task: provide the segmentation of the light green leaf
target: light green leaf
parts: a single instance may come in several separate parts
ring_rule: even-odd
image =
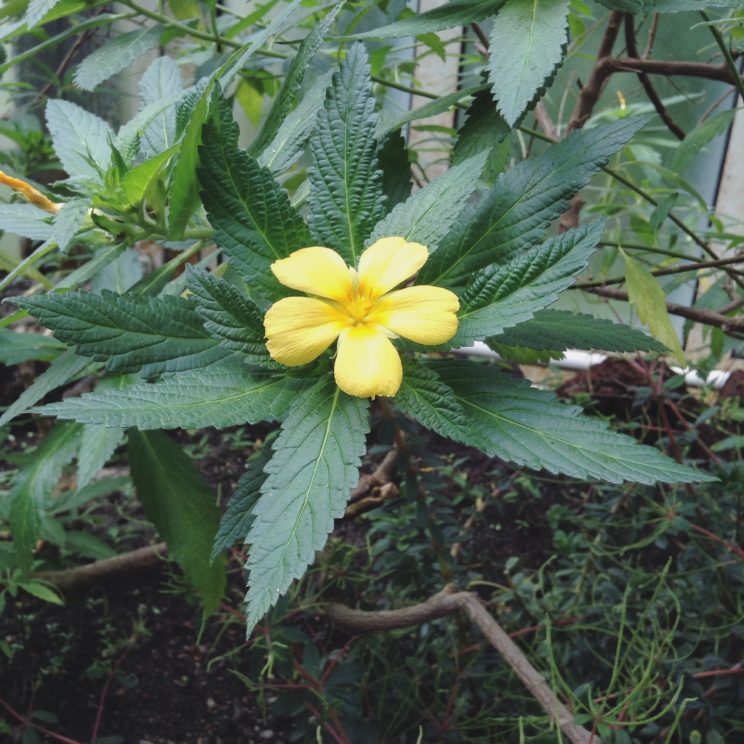
[[[73,103],[57,99],[49,99],[46,106],[46,118],[55,151],[64,168],[72,178],[80,177],[89,178],[100,182],[111,164],[111,143],[115,138],[110,126],[100,118]]]
[[[101,83],[129,66],[144,54],[158,45],[164,28],[158,24],[129,32],[118,34],[89,54],[77,68],[74,75],[74,83],[84,90],[92,91]]]
[[[52,239],[58,244],[59,250],[66,251],[75,236],[83,225],[91,206],[91,200],[87,198],[73,198],[66,201],[54,218],[52,225]]]
[[[569,349],[598,350],[613,352],[664,351],[665,347],[653,338],[642,332],[624,325],[586,315],[556,310],[543,310],[536,313],[533,319],[524,322],[515,327],[506,329],[497,336],[487,339],[488,346],[512,360],[521,351],[530,357],[531,363],[562,357],[562,352]]]
[[[551,238],[505,264],[485,268],[476,274],[462,294],[458,333],[448,344],[452,347],[464,346],[500,333],[506,328],[517,325],[533,317],[534,313],[552,304],[574,281],[576,276],[583,271],[603,232],[604,222],[596,221]]]
[[[33,596],[49,603],[61,606],[64,605],[64,600],[56,591],[49,586],[38,581],[20,582],[19,587]]]
[[[24,20],[29,30],[35,27],[61,0],[30,0],[24,18]]]
[[[17,416],[29,410],[46,395],[53,390],[65,384],[90,365],[90,359],[76,354],[71,350],[67,350],[55,359],[47,370],[37,376],[33,383],[12,403],[0,417],[0,426],[3,426]]]
[[[488,153],[482,152],[452,167],[448,171],[417,191],[404,202],[394,207],[392,211],[376,225],[367,243],[386,236],[400,236],[412,241],[421,243],[432,251],[437,247],[440,241],[457,222],[459,216],[467,205],[467,201],[477,187],[479,177]]]
[[[504,4],[505,0],[452,0],[447,3],[421,14],[403,19],[377,29],[357,34],[352,37],[357,39],[372,38],[398,38],[408,36],[413,36],[477,22],[497,13]]]
[[[143,109],[160,101],[167,100],[182,93],[183,85],[178,64],[168,56],[163,56],[155,60],[147,69],[140,82],[140,101]],[[142,134],[140,143],[142,151],[147,157],[155,156],[170,148],[175,143],[176,121],[176,105],[171,105],[159,114],[157,118],[149,124]]]
[[[733,108],[720,112],[696,127],[676,147],[671,167],[676,171],[681,171],[688,166],[694,157],[714,138],[726,130],[732,123],[737,113],[737,109]]]
[[[591,179],[626,142],[649,120],[645,117],[634,117],[590,129],[578,130],[540,155],[522,162],[501,176],[484,198],[468,209],[419,274],[419,283],[456,286],[469,284],[474,272],[494,262],[504,263],[517,254],[529,249],[539,240],[550,223],[566,211],[571,197]]]
[[[31,360],[50,362],[57,358],[66,347],[55,339],[49,336],[44,336],[34,332],[13,331],[5,328],[0,328],[0,364],[10,366]]]
[[[260,451],[249,460],[248,467],[240,479],[234,492],[221,519],[218,531],[212,548],[211,559],[213,560],[229,550],[235,545],[244,543],[248,534],[253,518],[252,510],[260,495],[262,486],[267,477],[264,468],[271,456],[271,448],[265,445]]]
[[[307,37],[303,40],[297,52],[288,67],[281,88],[275,97],[271,108],[257,136],[250,146],[249,151],[252,156],[258,158],[275,138],[279,130],[296,101],[300,92],[306,73],[310,67],[311,61],[319,50],[325,36],[331,27],[344,4],[338,2],[320,22],[314,25]]]
[[[218,527],[219,515],[213,494],[199,472],[177,443],[161,432],[140,432],[133,429],[129,433],[129,451],[132,476],[138,497],[144,507],[146,515],[155,525],[160,535],[167,542],[169,555],[177,561],[203,603],[205,616],[216,610],[224,593],[226,582],[224,559],[210,563],[210,549]]]
[[[173,296],[147,297],[132,295],[119,295],[104,289],[100,295],[83,292],[74,292],[17,299],[17,303],[31,312],[45,325],[53,330],[56,338],[74,346],[79,353],[106,363],[106,370],[113,372],[132,372],[146,366],[144,373],[149,376],[163,372],[200,368],[225,355],[219,350],[217,341],[209,337],[192,303],[182,298]]]
[[[560,62],[567,46],[569,0],[507,0],[493,21],[490,38],[488,70],[494,96],[499,111],[511,127],[516,123],[530,104],[544,91],[546,82],[553,74]]]
[[[349,50],[327,93],[324,109],[319,113],[316,129],[311,141],[312,165],[309,171],[310,191],[309,199],[310,227],[315,244],[333,248],[351,264],[356,264],[366,239],[379,219],[384,215],[384,199],[377,156],[375,99],[372,94],[369,65],[363,44],[355,44]]]
[[[119,255],[114,257],[110,257],[101,270],[97,272],[91,286],[91,290],[96,293],[100,293],[104,290],[109,290],[118,294],[122,294],[132,287],[143,277],[144,269],[139,253],[135,249],[127,248]]]
[[[157,179],[177,150],[177,146],[173,146],[157,155],[140,163],[127,172],[121,182],[121,187],[126,199],[128,206],[133,207],[142,203],[150,187]]]
[[[270,264],[275,260],[286,257],[293,251],[311,244],[310,235],[303,221],[290,204],[288,196],[276,182],[268,169],[260,167],[252,157],[237,147],[238,128],[232,118],[230,107],[223,101],[215,110],[204,128],[199,180],[202,190],[202,197],[210,222],[216,231],[215,239],[246,282],[262,299],[275,300],[283,294],[281,286],[270,271]]]
[[[187,284],[197,305],[197,312],[203,321],[205,330],[225,348],[240,353],[250,363],[274,368],[279,366],[270,358],[266,345],[262,311],[241,290],[208,272],[189,269]]]
[[[261,489],[261,496],[253,509],[253,520],[247,539],[249,545],[247,607],[247,630],[249,634],[263,615],[289,587],[293,580],[300,578],[314,558],[315,552],[323,547],[336,519],[342,516],[351,493],[358,480],[358,470],[365,448],[366,434],[369,429],[367,411],[368,401],[347,396],[329,379],[320,382],[295,400],[274,444],[274,455],[264,470],[268,476]]]
[[[657,279],[640,263],[621,250],[625,264],[626,285],[628,290],[629,300],[637,312],[640,319],[648,328],[652,335],[667,347],[674,355],[679,364],[686,367],[686,362],[683,350],[666,308],[666,296]]]
[[[90,483],[96,474],[104,467],[119,445],[123,442],[125,434],[124,429],[110,428],[98,425],[87,424],[83,426],[78,459],[78,469],[77,486],[78,490]]]
[[[27,572],[31,567],[32,557],[40,532],[45,500],[56,486],[64,467],[70,462],[77,452],[81,427],[73,423],[63,423],[55,426],[34,452],[27,465],[21,468],[16,477],[14,485],[9,494],[10,505],[10,526],[19,567]]]
[[[7,231],[34,241],[48,240],[52,238],[53,230],[51,223],[51,214],[31,204],[8,204],[2,203],[0,207],[0,231]]]
[[[111,427],[137,427],[141,429],[200,428],[252,424],[277,418],[296,394],[300,384],[281,376],[250,373],[234,362],[223,361],[209,369],[169,375],[152,384],[137,383],[120,390],[97,391],[42,407],[39,412],[85,423],[100,424]]]
[[[465,444],[477,447],[489,455],[537,470],[541,469],[584,479],[598,479],[616,483],[627,481],[651,484],[658,482],[683,483],[716,481],[713,476],[676,463],[653,448],[639,444],[630,437],[609,430],[604,422],[583,416],[580,408],[558,403],[552,393],[532,388],[527,381],[515,379],[491,366],[462,362],[443,362],[432,365],[440,377],[453,391],[456,399],[464,409],[467,422],[456,438]]]

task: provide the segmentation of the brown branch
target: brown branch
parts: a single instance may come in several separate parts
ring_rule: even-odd
[[[597,54],[597,58],[586,85],[582,86],[577,103],[570,118],[568,126],[568,133],[581,128],[588,119],[606,84],[611,72],[604,62],[609,59],[620,28],[623,15],[620,11],[614,11],[609,14],[608,24]]]
[[[399,451],[397,447],[393,447],[385,456],[373,473],[362,475],[356,487],[352,492],[349,504],[343,518],[353,518],[364,512],[374,509],[386,501],[398,496],[399,492],[396,484],[392,482]]]
[[[727,332],[744,329],[744,316],[734,317],[729,317],[716,312],[700,308],[688,307],[674,303],[666,303],[666,307],[669,313],[697,322],[717,327]],[[619,300],[628,302],[629,298],[627,292],[601,287],[587,288],[586,291],[606,298]]]
[[[607,69],[603,72],[626,72],[637,73],[641,72],[649,74],[669,76],[695,77],[733,84],[737,83],[725,63],[721,65],[686,61],[624,58],[607,58],[602,61],[602,67]]]
[[[362,611],[338,604],[330,604],[325,609],[326,615],[334,622],[354,632],[374,632],[414,626],[461,611],[476,625],[540,704],[549,717],[559,726],[567,738],[574,744],[601,744],[598,737],[575,723],[573,714],[560,702],[543,677],[485,608],[476,595],[468,592],[455,592],[454,587],[448,586],[441,591],[420,604],[396,610],[382,611]]]
[[[675,122],[667,111],[662,101],[648,76],[645,72],[638,72],[637,76],[649,99],[652,103],[658,114],[669,130],[680,140],[684,140],[686,135],[679,125]],[[625,14],[624,24],[626,47],[629,57],[639,59],[640,55],[637,47],[634,24],[634,16],[630,13]]]
[[[649,32],[647,42],[642,58],[647,59],[649,58],[656,38],[660,16],[658,12],[653,15],[650,31]]]
[[[547,136],[554,140],[558,140],[559,136],[557,128],[553,122],[542,100],[536,104],[533,112],[536,120]]]
[[[159,563],[167,551],[167,547],[165,543],[158,544],[137,549],[133,551],[73,568],[54,571],[42,571],[34,574],[34,578],[50,583],[62,591],[72,592],[96,584],[105,583],[132,571],[149,568]]]

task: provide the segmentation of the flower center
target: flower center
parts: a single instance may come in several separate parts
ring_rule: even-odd
[[[366,318],[376,303],[376,299],[371,298],[368,293],[364,291],[359,287],[356,287],[351,291],[349,299],[344,304],[344,309],[349,316],[355,321],[355,325],[363,324]]]

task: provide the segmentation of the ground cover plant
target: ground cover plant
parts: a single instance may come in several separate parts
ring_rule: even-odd
[[[680,393],[685,379],[656,360],[691,363],[670,317],[683,316],[706,349],[694,362],[702,376],[741,344],[739,231],[734,217],[715,210],[685,170],[705,146],[731,124],[736,109],[721,108],[744,87],[737,66],[740,13],[735,2],[584,3],[455,0],[418,15],[396,3],[273,2],[240,13],[212,2],[145,6],[32,2],[4,5],[3,39],[16,44],[0,70],[18,70],[20,81],[6,84],[18,111],[1,128],[17,146],[2,157],[11,203],[0,205],[0,227],[29,241],[18,256],[4,253],[2,359],[10,372],[0,425],[7,451],[0,516],[8,528],[2,541],[3,601],[32,628],[38,616],[25,610],[29,595],[56,605],[88,585],[159,563],[166,550],[181,572],[167,579],[175,596],[199,599],[192,632],[211,639],[203,656],[246,686],[255,715],[274,716],[287,740],[380,741],[438,740],[712,741],[740,730],[740,666],[739,415],[735,394],[707,406]],[[572,347],[638,356],[625,364],[639,375],[622,389],[625,407],[604,410],[596,389],[564,389],[562,398],[521,378],[517,365],[557,359]],[[129,631],[103,621],[101,659],[84,670],[92,682],[106,679],[91,729],[73,723],[74,735],[102,741],[101,719],[125,656],[148,642],[151,597]],[[153,57],[138,76],[139,109],[126,121],[106,121],[79,92],[104,90],[147,52]],[[650,77],[659,73],[718,81],[725,93],[688,93],[696,117],[689,132],[669,112],[683,97],[661,96]],[[706,38],[705,61],[651,59],[655,36],[680,19]],[[461,80],[456,93],[433,93],[418,85],[416,74],[431,57],[461,56]],[[61,717],[31,703],[27,715],[4,700],[10,730],[32,740]],[[632,309],[650,332],[571,308],[576,293]],[[17,622],[3,649],[10,669],[39,691],[44,672],[21,673],[28,634]],[[534,527],[540,536],[533,552],[511,537],[493,566],[482,560],[495,528],[513,536]],[[638,75],[637,100],[607,103],[602,93],[620,71]],[[401,669],[389,665],[386,634],[359,641],[359,634],[410,627],[399,639],[410,655]],[[395,111],[385,91],[416,93],[431,101],[417,108]],[[698,297],[684,306],[666,298],[693,275],[700,279]],[[577,94],[560,76],[582,56],[591,60]],[[499,353],[499,365],[459,351],[477,342]],[[431,178],[426,153],[433,147],[450,166]],[[527,654],[510,640],[495,617],[515,634],[535,637]],[[451,128],[425,123],[453,107],[461,112]],[[39,55],[66,43],[68,50],[52,70]],[[54,674],[81,639],[72,631],[68,650],[48,660]],[[80,49],[102,29],[109,37],[89,54]],[[450,28],[469,28],[471,40],[441,35]],[[408,61],[398,56],[412,37],[418,45]],[[238,618],[249,640],[236,640]]]

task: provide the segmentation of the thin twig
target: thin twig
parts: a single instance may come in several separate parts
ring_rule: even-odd
[[[680,140],[684,140],[686,135],[684,131],[673,119],[666,109],[662,101],[648,76],[645,72],[638,72],[637,76],[649,99],[652,103],[658,114],[669,130]],[[626,13],[624,23],[626,46],[628,55],[633,58],[641,58],[637,47],[634,24],[634,16],[630,13]]]
[[[326,615],[335,623],[355,632],[366,633],[403,628],[418,625],[458,612],[464,612],[481,631],[523,683],[553,721],[559,726],[566,737],[574,744],[601,744],[598,737],[575,723],[573,714],[560,702],[543,677],[485,608],[476,595],[468,592],[456,592],[452,586],[448,586],[420,604],[396,610],[382,611],[362,611],[338,604],[328,604],[325,609]]]

